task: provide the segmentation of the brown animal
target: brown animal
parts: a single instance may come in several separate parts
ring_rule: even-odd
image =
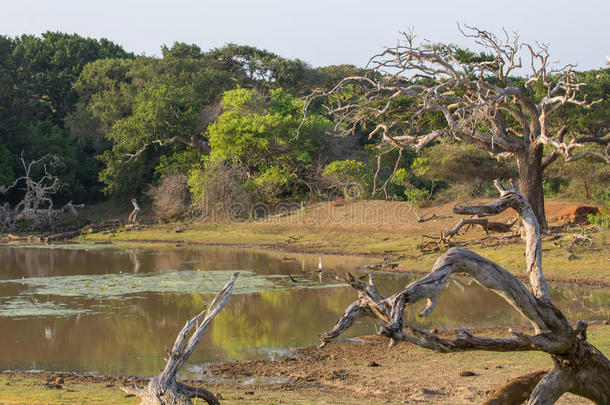
[[[527,401],[537,384],[548,372],[548,370],[541,370],[509,380],[505,385],[497,389],[489,394],[483,405],[517,405]]]

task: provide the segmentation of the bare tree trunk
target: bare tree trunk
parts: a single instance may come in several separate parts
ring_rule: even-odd
[[[238,274],[236,272],[215,297],[207,309],[188,321],[178,335],[171,351],[165,367],[160,374],[152,378],[146,388],[130,384],[125,384],[120,388],[125,392],[136,395],[142,400],[141,405],[192,405],[191,398],[201,398],[211,405],[220,405],[218,399],[210,392],[202,388],[189,386],[176,380],[176,374],[190,356],[213,319],[223,308],[227,302]],[[185,342],[187,336],[194,326],[195,330],[189,340]]]
[[[405,341],[442,353],[475,350],[500,351],[518,351],[537,350],[550,354],[554,362],[554,368],[537,383],[529,398],[528,405],[553,404],[565,391],[588,398],[599,404],[610,404],[610,361],[597,349],[586,340],[587,323],[580,321],[574,329],[561,311],[552,304],[547,284],[542,271],[542,244],[539,224],[531,207],[522,195],[514,189],[506,190],[497,182],[502,197],[490,204],[475,206],[455,206],[454,213],[481,217],[492,216],[513,207],[519,214],[525,231],[525,259],[529,285],[525,285],[513,275],[495,263],[465,249],[452,248],[438,259],[429,274],[405,287],[386,299],[376,290],[372,272],[367,285],[350,275],[347,282],[359,292],[359,299],[349,306],[330,332],[320,334],[321,348],[347,330],[359,316],[368,315],[378,319],[382,325],[381,333],[391,339],[391,345]],[[408,324],[403,319],[404,308],[425,299],[428,304],[420,311],[419,316],[426,316],[432,312],[453,273],[467,273],[483,286],[494,291],[508,302],[530,322],[535,330],[532,336],[511,329],[513,337],[497,338],[474,336],[463,327],[454,339],[446,339]]]
[[[543,170],[542,165],[543,145],[531,146],[526,153],[517,155],[517,159],[519,176],[519,192],[523,195],[530,205],[539,223],[542,230],[548,229],[545,215],[544,200],[544,194],[542,184],[542,174]]]
[[[131,202],[134,208],[133,209],[128,218],[128,222],[133,224],[133,223],[137,222],[137,220],[140,210],[140,208],[135,197],[131,201]]]

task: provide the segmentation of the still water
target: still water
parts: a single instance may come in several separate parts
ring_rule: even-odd
[[[202,363],[229,360],[280,358],[292,347],[317,344],[317,334],[329,330],[343,311],[357,296],[352,289],[337,281],[336,277],[359,266],[379,262],[374,258],[304,254],[292,254],[275,251],[221,247],[131,248],[122,249],[72,245],[48,247],[3,245],[0,251],[0,369],[45,370],[62,370],[112,375],[154,375],[163,367],[164,346],[171,346],[177,333],[188,319],[200,312],[236,269],[241,272],[226,308],[214,321],[186,366],[185,375],[196,376]],[[499,297],[467,279],[458,279],[450,283],[434,312],[427,318],[416,317],[421,305],[406,310],[405,319],[420,327],[435,328],[524,324],[524,319]],[[552,288],[553,302],[571,319],[599,320],[610,319],[610,290],[566,285]],[[381,273],[375,277],[381,294],[390,294],[418,277],[413,275]],[[375,333],[375,326],[371,319],[361,319],[343,338]],[[317,272],[320,261],[324,272]]]

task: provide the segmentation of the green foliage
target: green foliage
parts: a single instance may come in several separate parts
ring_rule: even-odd
[[[245,186],[245,190],[249,193],[255,195],[257,200],[262,201],[275,202],[283,194],[286,192],[287,188],[293,179],[290,175],[290,173],[280,167],[272,165],[261,170],[257,176],[246,181]]]
[[[564,191],[567,183],[565,179],[558,177],[551,177],[544,179],[542,184],[544,196],[549,197],[559,194]]]
[[[610,203],[604,207],[600,208],[601,212],[597,214],[588,214],[588,220],[591,224],[596,225],[603,229],[610,229]]]
[[[326,166],[322,174],[323,178],[329,183],[331,187],[342,191],[346,199],[363,198],[369,197],[374,175],[373,171],[362,162],[348,159],[340,161],[333,161]]]
[[[177,136],[186,138],[196,131],[198,121],[199,103],[187,89],[166,85],[155,85],[147,88],[135,97],[133,111],[131,115],[116,122],[108,135],[113,144],[112,150],[102,153],[101,160],[107,165],[100,174],[100,179],[107,185],[105,189],[107,193],[116,193],[125,191],[115,179],[120,179],[126,166],[124,162],[130,153],[135,154],[146,145],[160,139],[167,140]],[[134,184],[130,184],[131,192],[126,196],[132,196],[142,191],[144,187],[152,178],[152,170]]]
[[[398,169],[390,179],[390,182],[395,185],[400,187],[405,200],[417,206],[422,206],[431,196],[434,191],[432,185],[426,183],[419,177],[425,174],[429,168],[429,161],[425,158],[418,157],[413,162],[411,166],[411,173],[407,172],[404,168]]]
[[[596,199],[604,203],[604,195],[610,186],[610,166],[605,162],[595,158],[586,157],[572,162],[566,162],[559,159],[545,171],[549,178],[554,178],[558,181],[563,183],[563,188],[559,191],[572,197],[586,199]],[[603,149],[598,147],[599,150]]]
[[[504,179],[517,177],[517,168],[513,161],[499,161],[493,158],[486,152],[472,145],[466,145],[455,143],[440,143],[423,151],[423,155],[429,162],[423,178],[432,180],[436,183],[433,191],[437,192],[448,186],[441,197],[445,199],[468,198],[476,196],[498,196],[492,183],[493,179]]]
[[[9,153],[8,159],[2,159],[3,173],[18,173],[22,170],[19,158],[22,152],[27,163],[48,153],[56,154],[65,164],[57,174],[66,185],[58,195],[59,200],[90,201],[100,197],[97,193],[97,167],[95,163],[91,164],[92,156],[90,149],[82,148],[80,142],[75,145],[66,129],[68,125],[67,117],[76,109],[78,97],[75,87],[76,80],[87,64],[100,59],[117,57],[128,58],[132,56],[115,44],[105,39],[97,40],[73,34],[46,32],[40,36],[26,35],[14,38],[0,36],[0,142]]]
[[[239,88],[224,93],[221,101],[224,111],[208,128],[208,136],[211,149],[210,159],[222,161],[231,166],[240,166],[248,180],[246,190],[254,195],[257,200],[268,201],[276,199],[278,195],[297,193],[300,186],[299,177],[312,167],[314,154],[319,146],[315,137],[330,126],[330,122],[321,116],[312,113],[302,122],[302,100],[298,99],[281,89],[272,90],[267,98],[255,91]]]
[[[192,168],[196,166],[201,162],[205,155],[199,150],[187,147],[186,150],[181,150],[174,153],[160,156],[158,164],[155,169],[155,173],[161,177],[172,174],[188,173]]]
[[[407,201],[419,207],[424,205],[424,203],[428,200],[430,196],[430,192],[425,189],[421,189],[411,185],[405,189],[404,193]]]
[[[405,169],[401,168],[402,169],[399,169],[394,173],[390,179],[390,182],[396,185],[403,186],[407,184],[408,180],[408,175]]]
[[[411,165],[411,170],[414,175],[419,176],[423,176],[430,171],[430,161],[428,158],[422,157],[417,157],[413,162]]]

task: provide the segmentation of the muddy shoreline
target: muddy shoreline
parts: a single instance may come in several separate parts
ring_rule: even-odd
[[[551,364],[550,359],[542,353],[533,352],[511,353],[474,352],[449,354],[438,354],[404,343],[389,349],[387,339],[373,335],[329,345],[321,349],[314,346],[293,349],[289,357],[279,360],[234,361],[204,364],[199,380],[186,380],[191,385],[204,387],[221,396],[223,403],[335,403],[339,404],[358,403],[480,403],[488,393],[507,379],[533,371],[548,368]],[[118,388],[125,382],[147,384],[147,378],[134,376],[100,376],[51,371],[33,372],[14,371],[0,371],[0,376],[7,386],[18,385],[21,380],[29,380],[28,387],[62,390],[69,390],[79,384],[91,384],[115,392],[120,398],[127,398]],[[610,331],[609,321],[590,323],[589,329],[594,338],[601,333],[599,339],[606,340]],[[508,328],[474,328],[469,331],[475,335],[509,336]],[[559,403],[586,404],[577,397],[567,396]],[[443,337],[455,336],[457,329],[434,331]],[[515,328],[524,332],[532,332],[527,328]]]

